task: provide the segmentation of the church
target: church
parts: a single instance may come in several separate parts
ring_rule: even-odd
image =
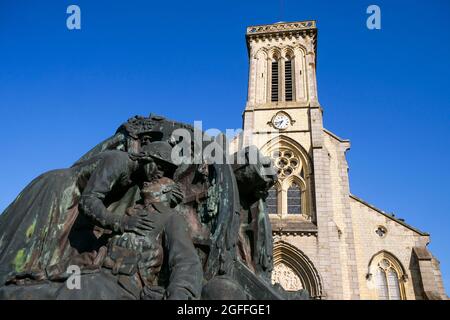
[[[323,124],[323,109],[318,100],[316,72],[317,50],[317,29],[315,20],[298,22],[251,26],[247,28],[246,37],[249,61],[248,97],[243,116],[243,133],[232,141],[231,149],[255,144],[266,156],[271,157],[278,172],[279,180],[269,192],[267,202],[274,242],[272,281],[278,283],[287,290],[307,289],[314,299],[372,299],[397,300],[446,299],[439,263],[427,247],[430,242],[430,235],[371,205],[350,191],[346,153],[350,147],[350,141],[342,138],[326,129]]]

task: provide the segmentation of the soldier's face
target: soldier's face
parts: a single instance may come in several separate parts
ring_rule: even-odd
[[[145,136],[142,136],[140,140],[141,140],[141,146],[143,146],[147,145],[151,143],[151,137],[147,135],[143,135]]]

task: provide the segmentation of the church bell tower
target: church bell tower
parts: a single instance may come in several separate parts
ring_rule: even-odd
[[[272,281],[281,285],[285,290],[293,291],[305,288],[313,299],[422,299],[418,292],[435,292],[435,296],[446,297],[443,287],[438,262],[434,262],[426,247],[429,242],[429,234],[423,233],[355,196],[350,191],[346,153],[350,147],[350,141],[341,138],[323,127],[322,108],[318,100],[316,73],[317,47],[317,30],[315,21],[287,22],[247,27],[246,35],[249,62],[248,95],[243,117],[243,133],[233,140],[233,147],[237,149],[254,144],[265,155],[271,158],[278,174],[278,182],[269,190],[266,202],[274,240]],[[428,265],[422,269],[425,259]]]
[[[301,22],[285,23],[281,22],[274,24],[248,27],[246,35],[249,59],[249,74],[248,95],[246,107],[244,114],[244,130],[259,130],[263,128],[256,126],[260,112],[271,115],[270,111],[280,111],[279,116],[271,122],[272,128],[286,132],[295,130],[292,116],[296,114],[298,109],[318,105],[316,78],[316,43],[317,31],[315,21],[305,21]]]
[[[274,269],[271,280],[279,283],[287,290],[307,289],[313,298],[323,298],[325,294],[330,298],[357,297],[358,285],[355,279],[356,270],[354,266],[347,266],[340,261],[354,255],[354,243],[349,205],[349,189],[345,152],[350,146],[348,140],[343,140],[323,128],[322,108],[318,100],[316,73],[317,41],[316,21],[286,22],[248,27],[246,34],[249,62],[249,77],[247,103],[243,115],[243,131],[238,146],[256,145],[264,154],[272,159],[278,174],[278,181],[270,190],[266,201],[274,238]],[[330,266],[334,267],[334,272],[330,272]],[[345,246],[340,239],[346,239]]]
[[[315,20],[287,23],[281,22],[273,24],[248,27],[246,34],[249,62],[249,77],[247,102],[243,116],[243,128],[242,145],[256,145],[266,155],[272,158],[278,171],[279,181],[268,199],[269,213],[280,218],[315,220],[315,213],[313,195],[313,155],[314,133],[319,139],[322,135],[322,113],[318,100],[316,80],[316,46],[317,32]]]

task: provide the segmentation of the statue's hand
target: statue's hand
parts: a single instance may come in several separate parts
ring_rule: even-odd
[[[151,231],[154,227],[154,220],[149,217],[148,213],[144,211],[140,211],[137,215],[132,216],[124,215],[121,225],[123,231],[133,232],[139,235],[144,236],[146,231]]]

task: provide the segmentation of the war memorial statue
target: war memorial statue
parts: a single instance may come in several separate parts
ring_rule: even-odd
[[[178,300],[215,299],[308,299],[307,291],[285,292],[280,285],[271,285],[272,259],[272,233],[265,202],[267,192],[277,179],[270,160],[253,147],[246,147],[230,157],[235,161],[213,161],[203,156],[202,149],[214,147],[214,157],[230,159],[226,151],[221,149],[218,141],[225,139],[223,135],[199,143],[195,138],[195,130],[192,126],[153,115],[147,117],[134,117],[119,127],[115,135],[99,144],[68,168],[44,173],[29,184],[0,216],[0,299],[148,299],[155,300],[174,299]],[[74,266],[79,269],[79,288],[70,288],[66,282],[73,275],[69,270]],[[182,161],[174,161],[174,153]]]

